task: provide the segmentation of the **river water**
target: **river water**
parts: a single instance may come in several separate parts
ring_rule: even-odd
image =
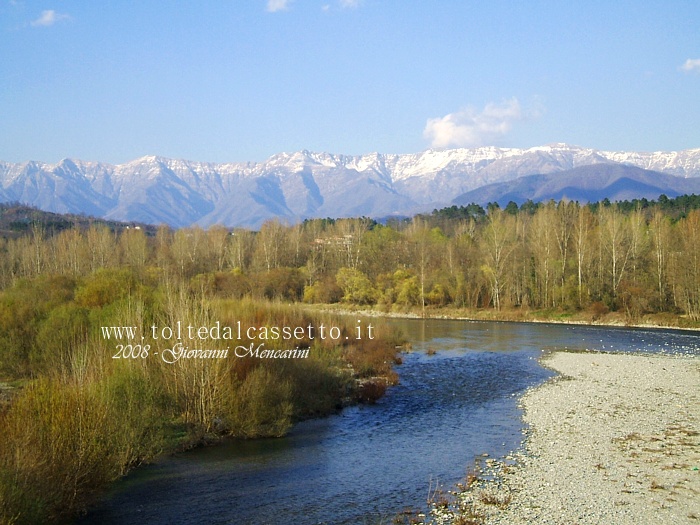
[[[503,457],[520,446],[523,427],[517,403],[518,394],[552,375],[536,361],[543,351],[555,349],[698,354],[698,335],[682,331],[608,328],[543,324],[401,319],[388,321],[401,329],[414,346],[398,368],[400,383],[375,405],[351,407],[332,417],[300,423],[286,438],[231,442],[160,459],[157,463],[138,469],[114,486],[106,498],[79,523],[123,524],[298,524],[389,524],[396,513],[407,508],[424,508],[429,491],[438,484],[450,489],[482,457]],[[427,355],[427,349],[436,350],[436,355]]]

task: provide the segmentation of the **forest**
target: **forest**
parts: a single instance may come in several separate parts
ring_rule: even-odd
[[[46,222],[38,212],[25,213],[16,205],[2,205],[0,213],[0,350],[0,523],[31,523],[60,520],[82,511],[106,485],[155,455],[229,436],[243,438],[283,435],[296,420],[328,414],[351,402],[374,402],[397,377],[391,366],[400,362],[395,349],[404,342],[377,321],[376,337],[359,340],[355,335],[357,319],[334,310],[370,309],[387,313],[422,315],[636,323],[649,321],[683,327],[700,326],[700,197],[667,198],[656,201],[584,204],[561,202],[452,207],[405,219],[315,219],[288,226],[272,220],[256,231],[220,227],[175,229],[106,223],[88,218],[53,216]],[[308,359],[270,360],[232,355],[226,359],[182,359],[166,362],[154,356],[172,348],[172,342],[150,327],[178,326],[255,327],[251,334],[304,326],[297,341],[264,341],[271,350],[308,349]],[[106,339],[103,327],[135,327],[138,337],[118,335]],[[323,325],[338,327],[336,340],[307,337]],[[235,344],[259,343],[248,339]]]
[[[167,282],[210,297],[238,300],[246,297],[257,300],[368,306],[384,312],[413,312],[427,316],[442,309],[502,312],[503,316],[519,311],[563,316],[587,313],[597,318],[611,312],[630,324],[648,315],[667,316],[676,323],[696,323],[700,318],[700,270],[697,250],[700,233],[699,197],[689,195],[670,199],[663,196],[657,201],[606,202],[581,205],[575,202],[509,204],[503,210],[493,203],[485,209],[477,205],[447,208],[408,219],[390,219],[384,224],[368,218],[307,220],[294,226],[268,221],[257,231],[219,227],[182,229],[127,227],[118,232],[104,225],[48,229],[41,222],[26,223],[21,236],[0,240],[0,289],[9,289],[18,281],[48,275],[80,280],[99,271],[124,269],[155,282]]]

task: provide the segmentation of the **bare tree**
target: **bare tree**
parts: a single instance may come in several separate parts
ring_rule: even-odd
[[[502,303],[502,293],[504,287],[508,261],[515,247],[515,222],[513,217],[499,209],[490,209],[487,218],[487,224],[484,229],[482,238],[485,263],[482,269],[491,284],[492,299],[495,309],[500,310]]]
[[[654,265],[653,263],[653,270],[658,293],[659,309],[664,310],[667,304],[667,272],[669,261],[670,246],[672,231],[670,221],[661,211],[657,209],[652,217],[650,225],[650,229],[652,240]]]
[[[243,229],[235,229],[230,233],[229,250],[229,262],[232,267],[243,271],[247,270],[250,266],[254,249],[255,236],[253,232]]]
[[[212,260],[212,264],[217,271],[222,271],[228,258],[229,240],[230,235],[228,229],[220,225],[216,225],[209,228],[206,233],[206,243],[208,248],[208,252]]]
[[[616,203],[609,207],[602,207],[599,212],[601,244],[607,258],[608,275],[613,298],[617,297],[619,286],[624,276],[633,251],[633,241],[629,223],[619,209]]]
[[[540,208],[533,217],[529,232],[529,243],[531,252],[533,256],[536,284],[537,289],[539,290],[537,303],[546,308],[552,306],[552,297],[551,290],[555,269],[555,254],[557,250],[556,228],[557,216],[554,204],[550,203],[544,207]]]
[[[110,229],[103,225],[91,225],[85,234],[89,256],[90,267],[90,271],[94,271],[98,269],[116,265],[118,263],[114,259],[116,248],[116,236]]]
[[[134,268],[140,269],[144,267],[148,258],[148,252],[147,239],[144,230],[132,228],[122,232],[119,239],[119,243],[121,250],[124,263]]]
[[[580,206],[577,210],[573,230],[574,248],[576,253],[577,287],[578,303],[579,307],[583,306],[584,273],[591,257],[591,238],[594,227],[594,218],[588,206]]]

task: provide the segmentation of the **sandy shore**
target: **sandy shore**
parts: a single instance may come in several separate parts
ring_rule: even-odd
[[[471,516],[475,521],[453,521],[458,523],[521,524],[700,524],[700,358],[556,352],[545,358],[543,364],[557,371],[560,376],[526,393],[522,399],[525,421],[529,426],[528,438],[515,466],[491,464],[500,474],[500,482],[478,482],[457,498],[465,516]],[[453,519],[436,519],[436,523],[451,523]]]

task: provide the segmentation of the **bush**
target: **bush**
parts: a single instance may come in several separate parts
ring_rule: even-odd
[[[350,302],[356,304],[372,304],[376,302],[377,294],[376,290],[367,276],[359,270],[352,268],[341,268],[336,275],[336,282],[343,291],[343,301]]]
[[[71,300],[75,283],[73,279],[57,276],[44,276],[31,280],[21,280],[0,296],[0,349],[0,372],[16,377],[30,375],[32,371],[30,363],[30,356],[35,346],[35,340],[40,324],[54,308]]]
[[[78,305],[93,308],[100,307],[126,297],[136,288],[136,283],[134,275],[132,271],[128,269],[103,269],[98,270],[86,278],[75,294],[75,300]]]
[[[598,320],[599,319],[610,311],[607,305],[601,301],[596,301],[590,305],[590,309],[594,320]]]
[[[304,302],[309,303],[319,303],[328,304],[340,302],[343,297],[343,291],[331,276],[325,279],[320,280],[309,286],[305,286],[303,297]]]
[[[238,270],[234,270],[230,272],[217,272],[214,276],[214,292],[217,297],[237,299],[241,299],[245,296],[250,294],[251,288],[249,279]]]
[[[301,270],[296,268],[278,267],[265,272],[261,272],[255,276],[257,282],[255,288],[262,292],[263,297],[269,299],[279,299],[293,301],[300,301],[303,296],[305,282],[305,278]]]
[[[357,392],[357,398],[360,402],[365,403],[373,404],[384,395],[387,388],[387,384],[386,381],[380,378],[373,378],[360,382]]]
[[[242,383],[237,384],[228,400],[228,408],[225,418],[231,435],[248,438],[259,437],[280,437],[288,431],[292,424],[293,406],[291,399],[292,390],[288,381],[282,379],[264,367],[260,366],[255,368],[250,372]]]
[[[124,474],[128,468],[154,456],[162,450],[164,434],[163,426],[166,422],[165,401],[143,371],[130,368],[116,369],[100,383],[75,383],[43,378],[34,381],[18,395],[0,421],[3,431],[3,439],[0,443],[0,522],[39,523],[67,517],[83,509],[106,484]]]
[[[72,362],[73,350],[87,340],[89,325],[89,310],[71,303],[55,307],[44,320],[40,323],[34,347],[31,353],[31,364],[33,372],[49,372],[65,370],[69,370]]]
[[[105,430],[107,408],[84,390],[75,385],[66,385],[47,379],[39,379],[16,398],[3,421],[4,437],[0,452],[0,471],[15,473],[10,480],[6,474],[0,489],[3,519],[16,518],[18,523],[39,523],[69,515],[82,508],[89,495],[97,490],[114,477],[115,471],[112,452],[105,440],[108,436]],[[18,494],[23,495],[19,500],[12,497]]]

